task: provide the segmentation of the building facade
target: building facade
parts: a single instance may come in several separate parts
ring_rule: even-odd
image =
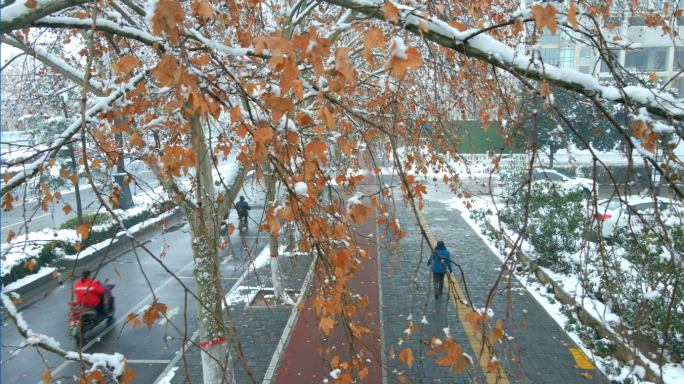
[[[611,13],[611,17],[604,22],[610,27],[602,30],[609,41],[615,41],[615,46],[610,49],[611,59],[632,73],[643,73],[646,79],[651,73],[655,73],[661,86],[669,82],[668,87],[679,90],[679,97],[684,97],[684,73],[680,73],[684,67],[684,43],[681,38],[664,33],[662,27],[647,27],[648,21],[643,18],[633,16],[623,2],[615,1]],[[586,74],[590,74],[601,80],[611,80],[612,76],[609,67],[601,58],[598,51],[582,42],[583,36],[573,31],[565,32],[559,28],[554,35],[545,29],[538,41],[540,55],[545,63],[562,67],[572,68]],[[673,8],[661,0],[641,0],[639,8],[641,16],[648,18],[652,15],[661,14],[666,9],[671,18],[665,20],[670,30],[684,32],[684,17],[673,19]],[[564,11],[568,1],[551,3],[560,11]]]

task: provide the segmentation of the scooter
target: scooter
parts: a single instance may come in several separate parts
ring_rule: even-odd
[[[81,302],[76,301],[68,302],[71,307],[70,314],[70,320],[69,333],[74,339],[78,347],[82,347],[82,342],[86,333],[105,321],[109,322],[114,320],[115,308],[115,299],[111,292],[115,285],[113,284],[106,284],[110,279],[105,279],[102,283],[106,292],[103,297],[105,312],[99,316],[95,307],[83,306]]]

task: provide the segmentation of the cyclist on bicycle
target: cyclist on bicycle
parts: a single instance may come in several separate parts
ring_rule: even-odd
[[[248,228],[248,211],[252,209],[251,208],[247,202],[245,200],[244,196],[240,196],[240,201],[236,203],[236,208],[238,212],[240,223],[244,228]]]

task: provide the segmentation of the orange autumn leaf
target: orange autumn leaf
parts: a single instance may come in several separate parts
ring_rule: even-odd
[[[66,204],[63,208],[63,210],[65,214],[66,215],[67,215],[72,211],[72,207],[68,204]]]
[[[253,141],[259,141],[263,142],[271,140],[275,135],[275,131],[269,128],[260,128],[254,131]]]
[[[463,24],[461,22],[455,21],[451,21],[447,23],[449,24],[449,25],[455,28],[460,32],[463,32],[467,30],[467,27]]]
[[[206,19],[214,20],[214,10],[210,3],[205,0],[201,0],[201,1],[193,3],[191,7],[194,12],[199,16]]]
[[[81,242],[85,242],[85,241],[88,237],[91,230],[91,226],[86,222],[85,221],[82,225],[78,226],[77,231],[76,231],[78,236],[79,235],[81,239]]]
[[[285,113],[289,112],[294,114],[294,103],[290,98],[286,97],[279,97],[271,96],[267,101],[264,107],[266,109],[270,109],[273,122],[277,124]]]
[[[303,84],[302,80],[293,80],[290,85],[292,89],[292,94],[298,98],[300,100],[304,100],[303,85]]]
[[[293,42],[283,38],[275,36],[256,36],[253,42],[256,55],[257,54],[261,54],[267,48],[273,56],[279,57],[286,54],[290,58],[295,59],[294,45]]]
[[[412,364],[414,360],[414,358],[410,349],[410,348],[406,347],[399,355],[399,359],[407,364],[410,370],[412,368]]]
[[[304,149],[305,154],[310,161],[320,160],[324,165],[327,164],[328,159],[325,153],[328,149],[326,143],[319,141],[315,141],[317,142],[312,142],[306,145]]]
[[[578,23],[576,17],[578,10],[573,0],[570,0],[568,9],[567,11],[568,15],[567,17],[568,23],[570,23],[575,31],[579,30],[578,29]]]
[[[492,358],[487,364],[490,373],[491,372],[496,372],[499,366],[498,359],[497,361],[496,357],[492,357]]]
[[[386,18],[398,24],[399,24],[399,20],[398,15],[399,9],[392,3],[385,3],[381,8]]]
[[[317,117],[325,122],[326,125],[331,131],[335,129],[335,120],[334,118],[327,107],[323,106],[317,112]]]
[[[185,13],[180,2],[170,0],[162,0],[156,4],[154,13],[151,20],[153,28],[153,33],[160,36],[162,32],[166,32],[170,40],[173,44],[177,44],[179,35],[186,32],[182,23],[185,19]]]
[[[471,324],[473,328],[477,329],[478,327],[478,322],[480,318],[480,316],[478,312],[472,311],[465,315],[465,320],[469,322]]]
[[[242,117],[241,110],[239,106],[236,106],[230,110],[229,115],[230,113],[230,118],[232,123],[236,123],[237,121],[242,119]]]
[[[127,74],[134,69],[142,66],[142,62],[137,58],[131,55],[126,55],[116,62],[112,64],[112,68],[114,71],[114,73],[121,74]]]
[[[362,381],[363,380],[367,377],[368,373],[368,369],[369,368],[365,367],[359,372],[359,377]]]
[[[403,52],[396,51],[401,47],[397,47],[397,42],[394,42],[390,50],[391,54],[391,58],[387,66],[388,68],[392,68],[394,76],[401,80],[405,78],[408,69],[415,71],[417,70],[422,61],[420,54],[416,48],[410,47]]]
[[[378,27],[367,32],[364,38],[364,56],[368,62],[372,65],[374,65],[374,62],[371,48],[376,47],[381,49],[384,48],[384,38],[382,30]]]
[[[33,271],[37,264],[36,261],[32,260],[25,261],[24,268],[27,268],[31,271],[29,272],[33,272]]]
[[[555,35],[557,28],[557,23],[555,17],[557,12],[556,8],[551,5],[547,5],[544,7],[540,5],[533,5],[530,9],[538,27],[541,32],[544,27],[548,28],[552,35]]]
[[[208,55],[203,55],[201,56],[195,60],[196,63],[201,66],[204,66],[210,63],[211,61],[211,57]]]
[[[329,318],[323,318],[322,320],[321,318],[319,325],[320,329],[324,332],[326,336],[330,336],[330,331],[334,326],[335,322],[333,319]]]
[[[497,328],[492,328],[488,339],[490,343],[490,344],[494,345],[495,344],[499,341],[499,339],[503,337],[503,332],[501,329]]]
[[[322,135],[326,130],[325,129],[325,128],[319,125],[318,125],[314,127],[313,131],[320,139]]]
[[[16,235],[14,231],[10,230],[9,231],[8,235],[6,239],[6,243],[10,243],[11,241],[15,236]]]
[[[335,68],[338,73],[344,77],[346,82],[352,82],[354,78],[353,69],[349,62],[349,48],[344,47],[340,47],[336,49],[335,56]]]

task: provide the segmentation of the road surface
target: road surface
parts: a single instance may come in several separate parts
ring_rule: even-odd
[[[116,324],[108,329],[106,324],[101,324],[87,335],[87,339],[92,342],[84,347],[86,353],[118,352],[123,354],[136,375],[136,383],[153,383],[181,348],[182,336],[168,323],[158,319],[150,331],[145,324],[136,330],[125,324],[124,320],[129,313],[135,313],[144,306],[152,303],[152,296],[147,283],[142,276],[134,252],[128,249],[115,252],[101,270],[98,279],[109,278],[116,286],[113,291],[116,301]],[[18,306],[32,331],[49,335],[59,341],[63,349],[74,350],[76,345],[68,336],[68,305],[72,281],[63,286],[27,294],[23,298],[24,302]],[[191,338],[197,327],[196,304],[190,295],[186,296],[180,283],[166,272],[155,260],[139,249],[138,255],[146,275],[159,301],[167,305],[173,323]],[[168,246],[163,263],[189,288],[194,291],[194,280],[192,272],[192,256],[189,229],[178,226],[173,230],[164,234],[159,230],[141,238],[147,247],[158,256],[161,249]],[[242,235],[236,230],[230,238],[232,245],[222,252],[221,270],[224,281],[224,292],[228,292],[239,277],[244,273],[247,260],[256,257],[267,243],[267,235],[257,233],[256,225],[252,225]],[[26,349],[10,359],[10,349],[2,348],[1,356],[2,360],[1,381],[16,384],[38,384],[46,368],[35,349]],[[41,351],[52,371],[53,381],[57,376],[70,377],[79,373],[79,364],[67,363],[58,356]],[[22,345],[22,339],[9,319],[2,317],[2,347]],[[260,201],[258,195],[249,216],[258,221],[263,213],[263,194]],[[233,210],[229,220],[236,223],[237,215]],[[114,273],[115,268],[119,271],[121,278]],[[62,271],[64,275],[70,272]]]
[[[25,205],[21,202],[14,205],[14,210],[7,212],[2,212],[0,234],[2,244],[6,243],[7,236],[10,230],[17,235],[26,233],[27,231],[36,232],[46,228],[56,228],[69,219],[76,217],[76,199],[74,191],[61,192],[64,203],[49,204],[48,211],[44,211],[35,199],[27,201]],[[131,182],[130,186],[132,195],[148,192],[160,185],[152,171],[141,169],[133,173],[138,179],[137,184]],[[96,212],[100,206],[97,196],[89,185],[81,185],[81,198],[84,214]],[[219,161],[218,167],[226,166],[235,162],[235,155],[231,155],[225,160]],[[66,204],[70,205],[73,210],[67,215],[62,210]]]

